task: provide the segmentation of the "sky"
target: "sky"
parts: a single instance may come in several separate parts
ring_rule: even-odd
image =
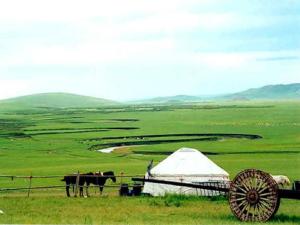
[[[147,0],[87,0],[83,1],[71,0],[0,0],[0,99],[36,93],[57,92],[66,92],[117,100],[132,100],[159,96],[186,95],[213,95],[237,92],[250,88],[273,84],[284,84],[300,82],[300,1],[286,0],[277,1],[271,0]]]

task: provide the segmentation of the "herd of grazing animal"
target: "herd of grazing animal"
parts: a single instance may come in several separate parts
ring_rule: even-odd
[[[86,196],[89,197],[89,194],[88,189],[90,185],[91,184],[95,184],[93,185],[99,186],[100,194],[102,194],[104,186],[107,180],[107,179],[111,179],[114,183],[116,182],[116,178],[113,171],[110,171],[106,172],[102,172],[104,173],[98,172],[95,173],[91,172],[83,174],[79,174],[79,176],[76,174],[67,175],[61,180],[66,182],[66,193],[69,198],[70,196],[70,192],[69,190],[71,185],[73,188],[73,193],[74,191],[74,187],[78,181],[80,197],[83,197],[83,188],[85,185],[86,189]]]

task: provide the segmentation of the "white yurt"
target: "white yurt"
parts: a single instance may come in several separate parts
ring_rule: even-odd
[[[169,156],[167,158],[151,169],[146,173],[145,178],[160,180],[174,181],[177,182],[199,184],[204,184],[214,186],[227,186],[229,183],[229,174],[223,169],[217,165],[198,150],[189,148],[181,148]],[[143,193],[152,195],[153,196],[162,196],[168,193],[173,194],[195,195],[208,196],[220,195],[225,193],[217,191],[206,190],[195,188],[186,187],[171,185],[145,182]]]

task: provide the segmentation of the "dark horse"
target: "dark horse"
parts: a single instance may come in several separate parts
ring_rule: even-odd
[[[83,174],[81,174],[80,173],[78,182],[80,193],[80,197],[83,197],[83,187],[85,183],[86,185],[86,192],[87,196],[89,196],[88,189],[89,185],[92,184],[99,186],[100,192],[100,194],[102,194],[104,186],[107,180],[107,179],[111,179],[114,183],[116,182],[116,178],[113,171],[110,171],[106,172],[102,172],[104,173],[99,172],[93,173],[91,172]],[[77,174],[72,174],[74,175],[67,175],[61,180],[66,182],[66,193],[69,198],[70,196],[69,189],[71,184],[73,187],[73,191],[74,189],[75,184],[76,186]]]

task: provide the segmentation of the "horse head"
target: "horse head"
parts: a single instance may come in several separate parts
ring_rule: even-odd
[[[109,178],[115,183],[116,182],[116,178],[113,171],[106,171],[108,172],[104,172],[103,175],[103,176],[107,176]]]

